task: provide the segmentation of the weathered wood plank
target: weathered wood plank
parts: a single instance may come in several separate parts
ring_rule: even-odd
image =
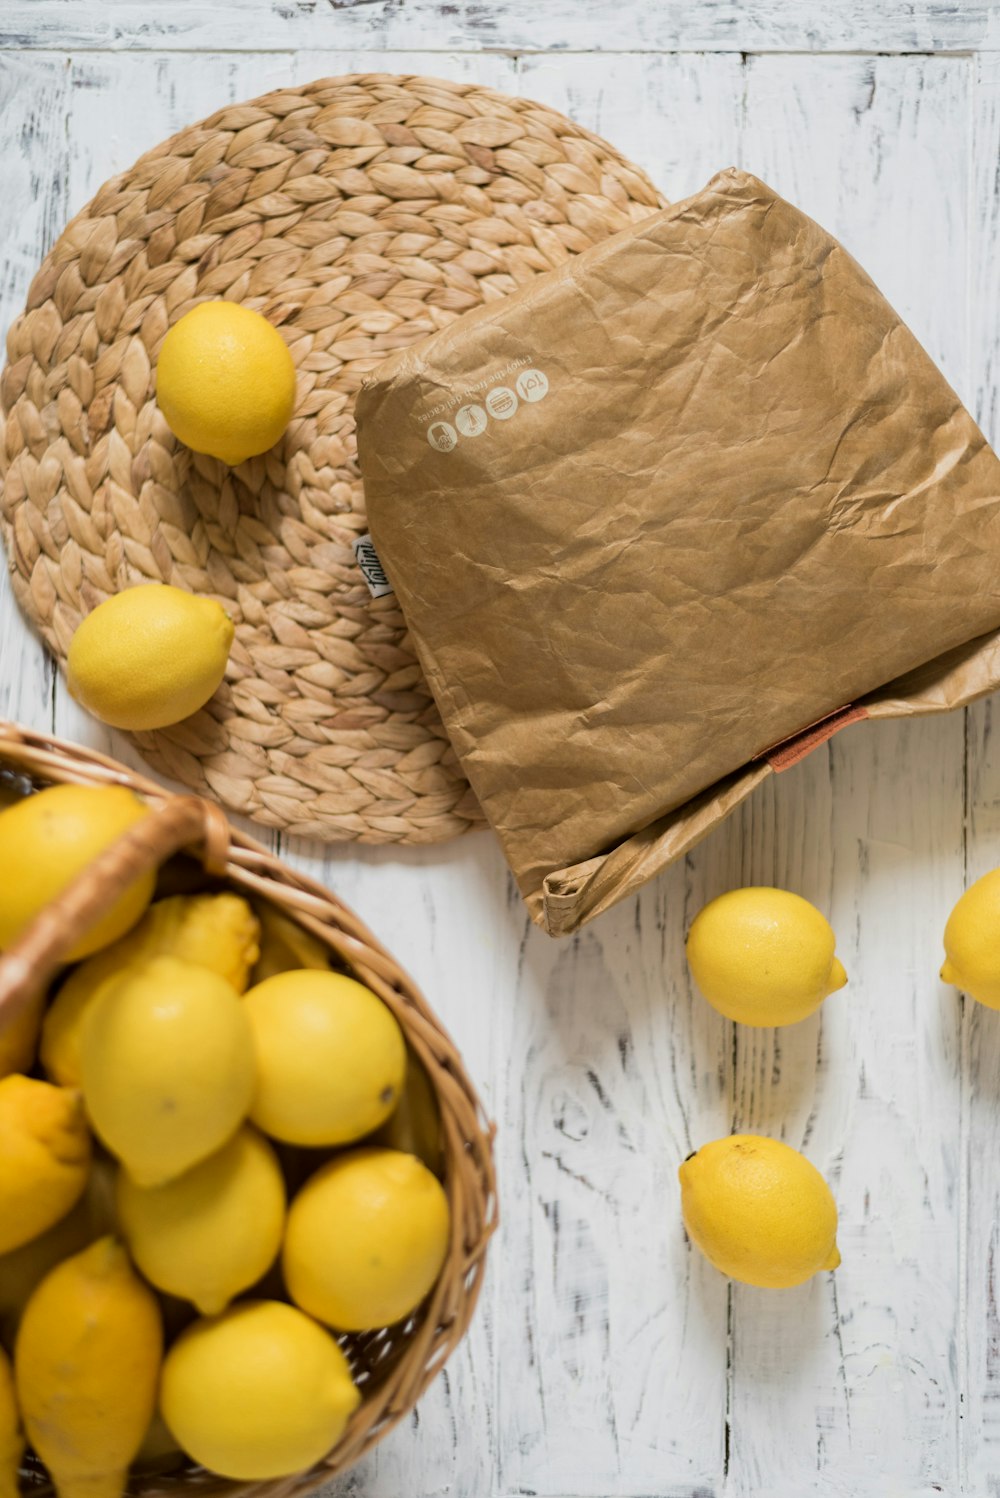
[[[5,0],[0,25],[0,45],[9,47],[166,48],[215,51],[342,47],[369,50],[418,48],[425,51],[731,51],[963,51],[998,43],[997,0],[844,0],[836,5],[814,0],[701,0],[696,4],[656,4],[646,0],[622,0],[611,8],[602,0],[499,0],[493,4],[456,4],[444,0],[278,0],[176,0],[172,5],[152,5],[143,0],[117,0],[110,6],[91,0]]]
[[[964,1155],[961,1165],[963,1232],[962,1320],[966,1335],[959,1368],[964,1390],[963,1430],[965,1453],[963,1492],[996,1498],[1000,1491],[1000,1192],[996,1166],[1000,1153],[1000,1017],[969,998],[963,1000]],[[996,248],[1000,226],[1000,57],[990,55],[976,60],[972,144],[972,204],[969,303],[969,383],[975,415],[994,446],[1000,445],[1000,294],[996,272]],[[1000,863],[1000,761],[996,739],[1000,718],[995,697],[968,709],[967,835],[966,885]],[[964,883],[956,876],[936,919],[941,927]]]
[[[958,1036],[955,1006],[936,994],[940,909],[962,865],[963,723],[959,716],[851,730],[773,786],[745,812],[750,879],[788,884],[830,912],[851,982],[817,1017],[787,1032],[737,1032],[737,1126],[782,1136],[805,1152],[829,1178],[841,1208],[842,1270],[781,1295],[740,1288],[734,1294],[730,1488],[734,1496],[953,1491],[958,1490]],[[743,161],[844,240],[953,378],[965,370],[966,180],[965,135],[971,66],[963,59],[750,59]]]

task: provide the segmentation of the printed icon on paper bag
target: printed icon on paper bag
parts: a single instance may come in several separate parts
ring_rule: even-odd
[[[491,390],[486,397],[485,403],[489,414],[497,420],[506,420],[513,416],[517,409],[518,401],[514,391],[507,387],[501,386]]]
[[[549,383],[545,374],[540,369],[530,368],[521,372],[517,378],[515,385],[518,396],[525,402],[533,403],[542,400],[548,391]]]
[[[455,424],[460,434],[465,437],[474,437],[481,434],[487,427],[487,416],[483,407],[477,404],[471,404],[460,407],[455,418]]]
[[[447,452],[453,450],[457,444],[458,437],[454,427],[450,423],[443,421],[436,421],[430,427],[427,434],[430,445],[440,452]]]
[[[372,596],[376,598],[390,594],[394,591],[381,564],[370,534],[366,533],[352,541],[352,547],[356,560]]]

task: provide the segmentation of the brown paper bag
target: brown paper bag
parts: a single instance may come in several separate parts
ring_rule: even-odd
[[[1000,505],[1000,462],[934,365],[855,261],[822,229],[752,176],[729,169],[705,188],[384,362],[358,396],[359,450],[373,541],[405,613],[420,660],[469,779],[501,841],[533,918],[554,934],[571,932],[686,851],[766,778],[856,718],[947,710],[993,688],[1000,679]]]

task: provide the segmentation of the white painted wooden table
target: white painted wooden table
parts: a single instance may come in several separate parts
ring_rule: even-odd
[[[530,926],[489,834],[425,852],[287,846],[285,856],[329,882],[412,968],[457,1038],[498,1122],[504,1223],[474,1333],[412,1419],[331,1492],[377,1498],[655,1495],[659,1498],[1000,1495],[1000,1017],[963,1001],[937,981],[943,921],[967,879],[1000,862],[1000,767],[992,747],[1000,709],[988,702],[962,715],[852,729],[779,778],[687,860],[571,942],[558,945]],[[676,198],[733,162],[758,173],[844,240],[902,313],[996,442],[1000,439],[1000,3],[996,0],[216,0],[0,0],[0,324],[9,326],[43,250],[103,180],[173,130],[221,105],[294,80],[380,68],[471,79],[544,100],[612,139]],[[675,1168],[693,1147],[736,1128],[776,1134],[804,1149],[830,1180],[840,1205],[842,1270],[783,1294],[730,1286],[688,1248],[680,1222]],[[778,883],[804,893],[830,914],[851,982],[817,1017],[783,1033],[734,1030],[692,992],[683,957],[684,928],[706,898],[742,882]],[[0,598],[0,714],[136,759],[126,742],[84,718],[18,616],[4,578]]]

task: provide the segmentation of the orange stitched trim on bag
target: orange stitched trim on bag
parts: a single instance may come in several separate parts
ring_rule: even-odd
[[[867,718],[867,710],[860,706],[847,706],[821,720],[769,750],[757,758],[766,758],[772,769],[777,772],[784,771],[800,761],[820,745],[828,740],[844,727]]]

